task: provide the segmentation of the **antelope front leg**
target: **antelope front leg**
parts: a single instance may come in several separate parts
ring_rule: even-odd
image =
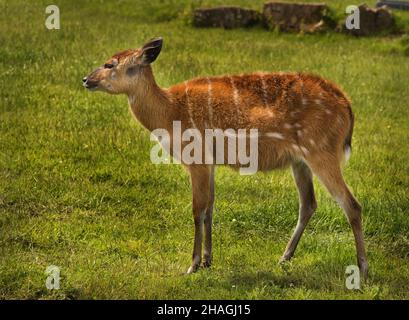
[[[203,267],[210,267],[212,262],[212,218],[213,214],[214,196],[214,166],[211,167],[210,180],[209,182],[210,186],[210,190],[209,201],[205,216],[204,225],[205,234],[204,253],[204,258]]]
[[[192,259],[192,263],[187,272],[189,274],[195,272],[199,267],[201,262],[203,230],[203,224],[206,217],[206,212],[208,208],[210,196],[210,184],[211,168],[208,166],[191,165],[189,168],[191,178],[193,202],[192,206],[195,229],[195,234]],[[209,239],[207,235],[206,239]]]

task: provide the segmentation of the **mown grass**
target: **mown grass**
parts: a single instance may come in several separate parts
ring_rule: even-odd
[[[260,28],[244,30],[194,29],[188,24],[190,11],[194,6],[226,3],[260,7],[263,1],[111,1],[54,1],[61,9],[61,30],[49,31],[44,26],[46,1],[26,2],[1,0],[0,15],[0,97],[0,298],[63,299],[121,298],[272,299],[407,299],[409,286],[409,176],[408,148],[409,116],[409,62],[405,52],[406,38],[400,35],[359,39],[333,33],[305,36],[268,32]],[[81,78],[118,50],[140,46],[144,41],[158,35],[163,36],[165,43],[161,55],[154,65],[157,82],[165,87],[195,76],[258,71],[292,70],[317,73],[340,84],[352,99],[356,118],[353,144],[354,153],[345,170],[346,179],[363,206],[365,233],[370,265],[370,277],[359,292],[345,289],[345,267],[356,262],[352,234],[344,216],[316,180],[318,210],[308,227],[292,262],[281,268],[277,263],[296,223],[298,202],[296,190],[288,170],[246,177],[225,168],[218,168],[216,183],[217,192],[214,227],[214,266],[191,276],[181,276],[190,263],[193,229],[189,180],[182,167],[174,165],[154,165],[149,161],[150,135],[131,117],[125,96],[111,96],[86,92],[81,85]],[[61,290],[49,291],[45,285],[45,268],[52,264],[61,267]],[[340,13],[350,1],[337,1],[332,7]],[[400,25],[407,26],[408,14],[399,13]]]

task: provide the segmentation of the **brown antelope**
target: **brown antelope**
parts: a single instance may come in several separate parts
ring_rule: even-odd
[[[168,89],[162,89],[156,84],[150,64],[155,61],[162,48],[162,38],[150,40],[141,48],[117,53],[102,66],[83,79],[83,85],[90,90],[99,90],[112,94],[127,94],[132,113],[150,132],[161,127],[171,133],[173,121],[180,121],[182,129],[196,128],[201,132],[210,128],[257,129],[261,134],[258,143],[258,170],[264,171],[291,166],[299,196],[299,218],[294,232],[281,259],[285,262],[291,258],[306,226],[317,207],[313,186],[312,173],[316,175],[345,212],[353,231],[360,270],[365,277],[368,269],[361,223],[361,207],[348,188],[342,176],[341,165],[350,152],[354,120],[350,102],[343,92],[334,84],[317,76],[299,73],[258,73],[242,75],[196,78],[176,85]],[[182,161],[191,176],[195,233],[192,263],[187,273],[196,272],[202,261],[202,241],[204,229],[204,267],[210,266],[212,261],[212,215],[214,199],[214,164],[187,164]]]

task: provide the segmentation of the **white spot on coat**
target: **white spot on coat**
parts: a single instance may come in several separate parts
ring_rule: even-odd
[[[292,144],[292,148],[296,151],[303,153],[305,155],[309,154],[309,153],[308,149],[303,146],[300,146],[296,144]]]
[[[238,90],[234,82],[234,80],[231,76],[230,79],[233,91],[233,100],[236,107],[239,107],[240,103],[240,99]]]
[[[189,100],[188,91],[188,83],[189,82],[185,81],[185,90],[187,106],[189,117],[190,123],[191,121],[192,128],[196,129],[197,127],[194,121],[192,112]]]
[[[283,134],[276,132],[270,132],[266,133],[266,136],[273,138],[274,138],[278,139],[283,140],[284,138]]]
[[[300,146],[301,151],[306,155],[309,154],[309,153],[308,149],[303,146]]]
[[[212,99],[212,86],[211,79],[209,78],[207,78],[208,84],[208,110],[209,116],[210,126],[213,127],[213,116]]]
[[[345,162],[347,162],[350,158],[351,154],[351,150],[350,146],[346,146],[344,152]]]
[[[259,76],[261,80],[263,96],[263,101],[265,106],[267,106],[267,99],[268,97],[267,92],[267,88],[264,76],[264,74],[260,73]]]

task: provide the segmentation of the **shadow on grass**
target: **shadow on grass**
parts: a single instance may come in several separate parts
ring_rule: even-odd
[[[319,289],[323,287],[328,288],[328,284],[324,281],[313,281],[310,279],[307,280],[303,277],[287,274],[274,274],[273,272],[265,271],[258,271],[253,273],[247,272],[248,273],[237,274],[230,277],[226,280],[230,287],[233,285],[239,286],[243,289],[251,290],[257,287],[268,286],[272,286],[277,287],[283,289],[288,289],[296,287],[301,287],[309,289]]]

